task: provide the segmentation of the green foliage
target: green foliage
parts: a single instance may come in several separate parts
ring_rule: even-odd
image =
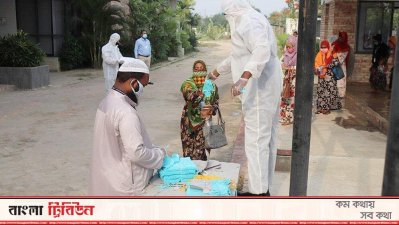
[[[134,51],[133,53],[134,45],[135,40],[133,40],[127,35],[122,35],[121,38],[122,39],[118,42],[122,43],[118,46],[120,51],[123,56],[130,57],[134,56]]]
[[[189,51],[193,50],[193,46],[190,44],[189,39],[189,35],[186,31],[182,31],[180,35],[181,41],[182,42],[182,46],[185,50]]]
[[[169,56],[173,56],[177,55],[177,43],[184,43],[188,50],[193,49],[196,45],[197,40],[192,30],[193,26],[198,26],[201,17],[197,14],[192,14],[192,7],[195,3],[194,0],[180,0],[175,11],[171,8],[168,1],[162,0],[130,0],[128,5],[130,13],[129,15],[124,14],[120,9],[108,7],[110,0],[72,0],[75,8],[82,10],[77,13],[78,17],[71,26],[81,28],[78,33],[82,33],[80,38],[85,50],[89,51],[91,63],[96,67],[101,66],[101,47],[108,42],[109,36],[114,32],[115,24],[119,24],[119,33],[121,36],[121,45],[119,46],[121,53],[125,56],[133,56],[133,51],[135,42],[140,36],[142,30],[146,30],[152,45],[152,59],[155,63],[160,60],[165,60]],[[183,34],[182,38],[177,34]]]
[[[221,39],[224,35],[225,30],[226,31],[223,27],[216,25],[212,25],[214,24],[210,23],[206,32],[206,36],[213,40],[217,40]]]
[[[180,36],[179,37],[181,43],[186,52],[189,52],[194,50],[197,44],[197,39],[193,30],[193,27],[198,26],[200,22],[200,18],[202,18],[197,14],[193,14],[192,10],[195,3],[195,1],[193,0],[179,0],[177,6],[176,11],[177,17],[180,23],[179,32]]]
[[[288,34],[282,33],[284,34],[280,34],[275,37],[277,37],[278,47],[281,49],[283,49],[289,36]]]
[[[145,1],[139,0],[131,0],[129,5],[131,13],[128,18],[126,18],[125,23],[128,31],[122,37],[122,41],[123,46],[120,47],[122,54],[127,55],[133,55],[133,51],[135,42],[140,36],[142,30],[146,30],[152,45],[152,58],[153,62],[167,59],[168,56],[174,56],[177,54],[175,48],[177,41],[176,31],[177,27],[176,14],[172,8],[168,5],[166,1],[160,0]]]
[[[276,37],[277,38],[278,56],[280,57],[283,53],[284,48],[287,40],[289,36],[288,34],[283,33],[281,34],[277,34]]]
[[[190,32],[189,35],[189,39],[190,45],[194,48],[196,48],[198,45],[198,39],[195,33],[196,32]]]
[[[28,38],[28,34],[22,31],[19,31],[15,34],[10,34],[0,39],[0,47],[1,51],[0,56],[0,67],[34,67],[39,66],[42,61],[45,54],[39,47]]]
[[[73,23],[75,23],[75,27],[79,27],[80,29],[82,43],[85,49],[89,52],[90,60],[92,66],[96,67],[100,67],[102,62],[101,53],[101,48],[104,44],[108,42],[110,35],[114,32],[111,28],[113,24],[119,23],[121,16],[114,16],[122,13],[118,11],[110,8],[105,7],[110,0],[73,0],[72,3],[76,9],[81,9],[78,13],[78,17],[73,19]]]
[[[204,39],[218,40],[223,38],[225,34],[228,30],[228,23],[224,16],[220,14],[217,14],[212,17],[208,18],[204,18],[201,22],[200,26],[198,30],[200,34],[200,36]]]
[[[82,67],[86,61],[83,47],[82,46],[78,41],[77,39],[71,36],[67,36],[64,41],[64,43],[61,49],[60,50],[59,59],[61,70],[70,70]]]

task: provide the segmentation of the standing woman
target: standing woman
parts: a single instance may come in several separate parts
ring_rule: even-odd
[[[344,98],[346,94],[346,86],[347,72],[347,68],[349,56],[350,47],[348,43],[348,37],[347,32],[339,32],[339,35],[337,40],[336,41],[332,43],[333,57],[338,60],[341,67],[343,71],[345,76],[341,79],[337,81],[338,92],[342,105],[344,102]]]
[[[389,47],[384,43],[382,42],[382,38],[381,34],[376,34],[378,35],[373,36],[373,43],[374,45],[373,50],[372,61],[372,65],[370,69],[370,77],[369,79],[371,86],[375,91],[380,90],[385,90],[386,88],[387,83],[386,72],[388,71],[387,64],[390,53]]]
[[[317,92],[317,113],[329,114],[331,110],[341,109],[342,107],[341,102],[338,95],[337,80],[333,79],[333,75],[331,70],[333,62],[332,52],[331,52],[329,43],[327,40],[323,40],[320,45],[320,50],[317,55],[315,59],[315,70],[318,77]]]
[[[291,36],[294,38],[289,38],[287,42],[285,47],[285,51],[282,66],[283,71],[284,69],[284,86],[280,106],[280,123],[283,125],[289,125],[293,123],[294,117],[293,113],[295,104],[295,82],[296,70],[297,54],[297,50],[296,41],[294,40],[295,36]]]
[[[202,89],[207,75],[207,71],[205,62],[201,60],[197,60],[193,66],[193,73],[191,77],[184,81],[181,87],[181,91],[186,102],[182,112],[181,123],[181,136],[183,152],[183,157],[189,157],[193,160],[207,160],[207,156],[210,152],[210,149],[205,149],[205,138],[203,132],[203,127],[206,119],[215,114],[218,107],[218,100],[219,98],[217,86],[213,83],[213,91],[209,98],[205,99]],[[200,108],[203,101],[206,105]]]

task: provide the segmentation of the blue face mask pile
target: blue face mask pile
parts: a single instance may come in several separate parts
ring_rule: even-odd
[[[231,182],[230,179],[223,179],[219,180],[213,180],[205,181],[206,185],[199,188],[193,186],[189,184],[187,184],[187,188],[186,193],[187,196],[230,196],[233,194],[232,193],[229,186]],[[206,186],[209,186],[208,189]]]
[[[198,170],[196,164],[188,157],[182,158],[177,154],[175,153],[170,156],[166,156],[163,162],[163,165],[159,172],[160,177],[163,182],[168,185],[170,184],[174,184],[182,182],[186,182],[193,178],[194,176],[198,174]]]

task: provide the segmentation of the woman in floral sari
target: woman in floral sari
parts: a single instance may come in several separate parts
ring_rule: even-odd
[[[280,105],[280,123],[283,125],[289,125],[293,123],[294,117],[293,113],[295,104],[295,79],[296,73],[297,51],[297,43],[296,38],[293,36],[288,39],[285,47],[285,51],[283,60],[282,67],[285,72],[284,81],[284,90],[290,90],[286,93],[283,92]]]
[[[205,149],[205,138],[203,134],[203,127],[206,119],[215,114],[218,106],[218,100],[219,98],[217,86],[213,83],[213,91],[209,97],[205,97],[202,89],[204,85],[207,74],[206,64],[201,60],[197,60],[193,66],[193,73],[191,77],[184,81],[181,87],[181,91],[186,102],[182,112],[181,123],[181,136],[183,152],[183,157],[189,157],[193,160],[207,160],[207,156],[210,152],[210,149]]]
[[[315,62],[315,70],[318,77],[317,92],[317,113],[329,114],[331,110],[341,109],[342,107],[338,92],[337,81],[333,77],[332,70],[331,70],[334,65],[339,63],[338,59],[333,59],[333,57],[330,49],[330,45],[327,40],[323,40],[320,45],[320,50],[316,57]]]

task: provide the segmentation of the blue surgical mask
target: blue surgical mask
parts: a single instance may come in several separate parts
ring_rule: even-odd
[[[145,39],[147,39],[148,35],[147,37],[147,34],[143,34],[142,38],[143,37]]]

